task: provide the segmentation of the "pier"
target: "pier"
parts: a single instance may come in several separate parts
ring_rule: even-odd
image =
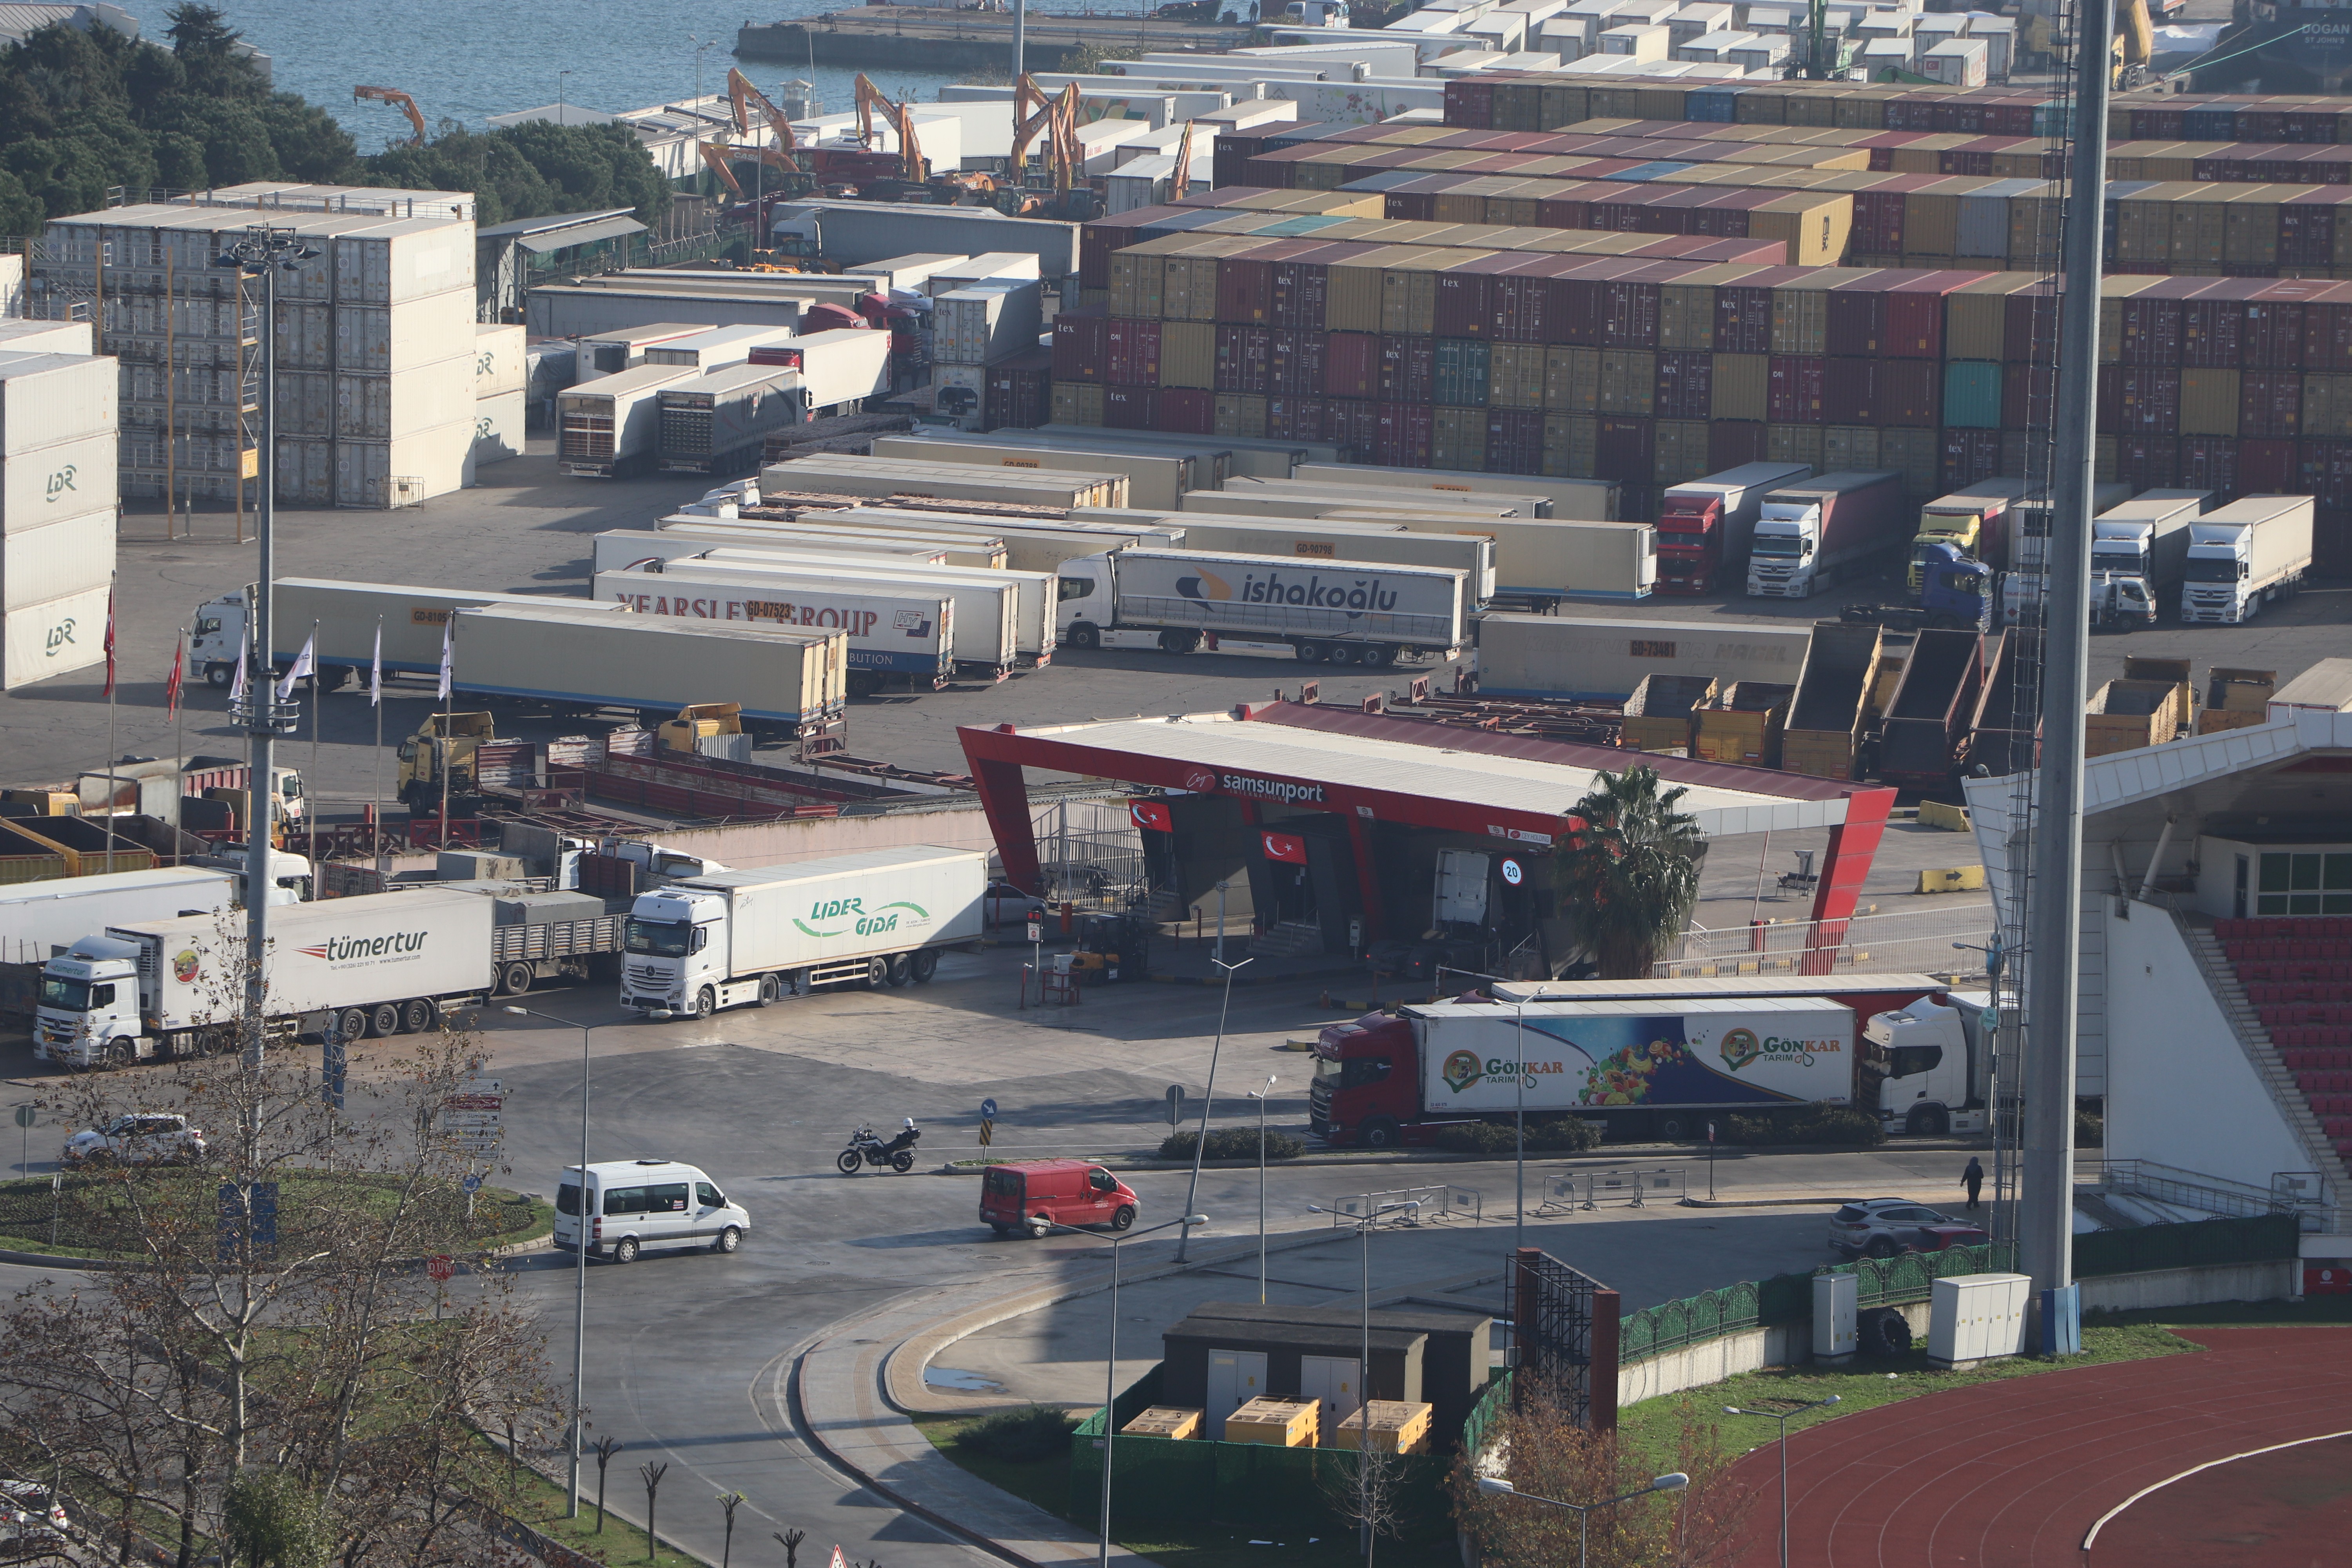
[[[982,67],[1011,68],[1013,20],[1010,14],[877,5],[793,22],[743,26],[733,51],[740,59],[787,66],[887,67],[949,71]],[[1180,50],[1221,51],[1248,44],[1251,27],[1156,19],[1143,15],[1076,16],[1032,13],[1025,23],[1025,64],[1032,72],[1066,69],[1073,56],[1087,49],[1133,47],[1148,52]]]

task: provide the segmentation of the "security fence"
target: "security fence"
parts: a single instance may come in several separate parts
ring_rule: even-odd
[[[2084,1278],[2199,1267],[2239,1265],[2293,1259],[2299,1256],[2300,1222],[2293,1213],[2228,1218],[2086,1233],[2074,1237],[2074,1274]]]
[[[1811,1317],[1812,1279],[1819,1274],[1853,1274],[1858,1279],[1857,1306],[1864,1309],[1905,1304],[1930,1300],[1934,1279],[1977,1273],[2011,1271],[2014,1267],[2014,1243],[1990,1243],[1929,1253],[1906,1253],[1886,1259],[1867,1258],[1803,1273],[1786,1274],[1754,1282],[1743,1281],[1626,1315],[1621,1328],[1621,1359],[1627,1363],[1745,1330],[1803,1322]]]
[[[1974,973],[1981,971],[1981,955],[1956,944],[1982,945],[1995,923],[1991,906],[1973,902],[1958,906],[1834,921],[1790,920],[1717,930],[1695,927],[1685,934],[1679,957],[1657,962],[1654,973],[1660,978],[1697,978],[1780,973]]]

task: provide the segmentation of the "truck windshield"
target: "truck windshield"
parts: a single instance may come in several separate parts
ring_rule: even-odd
[[[1096,585],[1092,579],[1065,576],[1058,578],[1058,601],[1065,602],[1089,597],[1094,591]]]
[[[1759,531],[1753,537],[1752,551],[1754,554],[1772,557],[1793,558],[1801,554],[1801,541],[1800,536],[1792,534],[1769,533]]]
[[[2186,574],[2188,581],[2200,583],[2233,583],[2239,578],[2238,563],[2234,555],[2225,554],[2200,557],[2191,554],[2187,563]]]
[[[2137,573],[2141,563],[2140,552],[2135,548],[2103,550],[2095,548],[2091,559],[2092,570],[2119,573]]]
[[[91,987],[88,982],[78,979],[53,977],[43,977],[40,1006],[61,1011],[86,1012],[89,1010]]]
[[[631,920],[627,922],[625,945],[627,952],[650,955],[683,957],[688,953],[692,930],[688,922]]]

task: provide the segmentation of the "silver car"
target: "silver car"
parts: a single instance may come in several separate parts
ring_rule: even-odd
[[[76,1132],[64,1146],[61,1162],[69,1168],[112,1163],[142,1163],[202,1161],[207,1150],[202,1131],[189,1125],[186,1116],[175,1113],[132,1113],[121,1116],[102,1127]]]
[[[1906,1250],[1935,1249],[1943,1244],[1926,1236],[1923,1227],[1960,1223],[1939,1212],[1908,1199],[1884,1197],[1852,1202],[1841,1206],[1830,1218],[1828,1240],[1832,1250],[1849,1258],[1864,1255],[1884,1258]]]

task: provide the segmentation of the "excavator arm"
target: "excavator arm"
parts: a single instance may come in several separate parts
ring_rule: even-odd
[[[750,104],[756,103],[763,113],[776,139],[776,150],[783,160],[778,166],[790,173],[803,173],[792,156],[796,148],[796,142],[789,120],[737,68],[730,68],[728,84],[737,133],[742,136],[751,135]]]
[[[714,142],[698,142],[698,150],[707,166],[716,172],[735,200],[740,202],[745,199],[745,193],[730,167],[734,149]]]
[[[877,111],[898,138],[901,178],[917,184],[925,180],[924,164],[910,113],[904,104],[895,104],[881,93],[865,74],[859,72],[853,85],[861,142],[871,149],[874,136],[873,122]]]
[[[1169,197],[1171,203],[1179,200],[1189,194],[1194,128],[1194,121],[1189,117],[1184,126],[1183,136],[1177,148],[1177,163],[1170,182]]]
[[[401,110],[409,121],[414,132],[414,145],[423,146],[427,139],[426,126],[420,110],[411,95],[398,89],[372,86],[357,86],[352,89],[355,101],[363,100],[387,102]]]

